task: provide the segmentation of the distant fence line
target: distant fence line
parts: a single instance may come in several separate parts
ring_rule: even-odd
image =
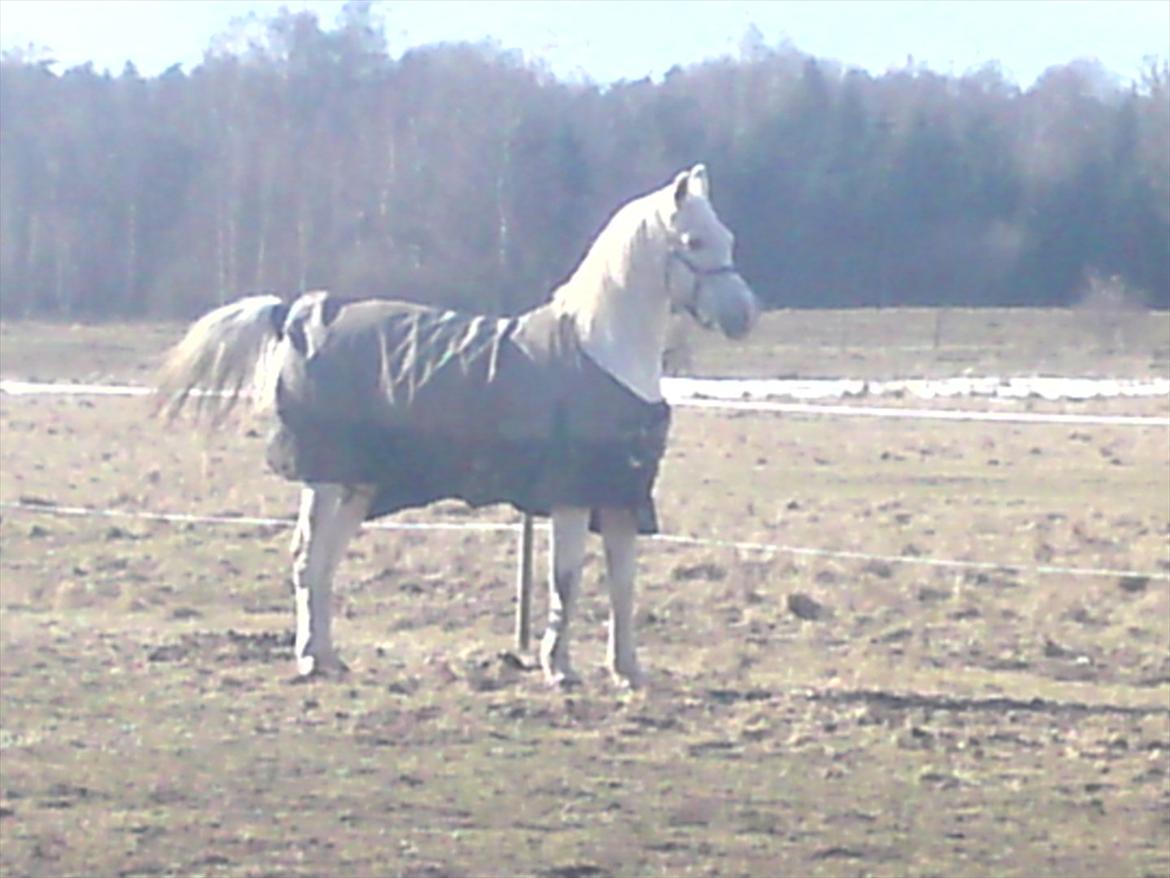
[[[1007,574],[1054,575],[1142,580],[1170,580],[1170,571],[1147,571],[1120,569],[1034,565],[938,558],[910,555],[886,555],[847,550],[835,550],[748,541],[738,541],[669,534],[656,534],[646,538],[658,543],[821,558]],[[179,524],[227,525],[289,528],[295,524],[295,519],[248,516],[199,515],[186,513],[154,512],[57,505],[43,500],[23,500],[16,502],[0,502],[0,508],[16,512],[73,517],[113,518]],[[366,529],[395,531],[517,532],[521,525],[502,522],[398,522],[378,521],[364,524]]]
[[[1170,428],[1170,418],[1021,412],[1017,413],[870,407],[805,403],[783,403],[767,400],[676,397],[669,400],[672,405],[708,409],[813,415],[1079,425],[1103,425]],[[1030,565],[870,553],[666,534],[657,534],[649,538],[661,543],[787,555],[1003,573],[1170,580],[1170,572]],[[72,516],[119,518],[172,523],[289,527],[294,524],[293,519],[244,516],[221,516],[163,512],[147,512],[58,505],[40,500],[0,503],[0,508],[17,512]],[[128,385],[48,384],[0,380],[0,393],[15,395],[63,395],[146,396],[154,392],[151,387]],[[393,531],[445,531],[482,532],[517,531],[521,525],[497,522],[383,522],[367,523],[366,528]]]

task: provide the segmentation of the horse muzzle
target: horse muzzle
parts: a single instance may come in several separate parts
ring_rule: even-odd
[[[758,301],[750,288],[738,273],[731,272],[704,279],[695,297],[692,312],[698,321],[708,328],[717,329],[730,339],[744,338],[752,329],[758,320],[760,312]]]
[[[690,294],[683,302],[676,301],[672,307],[687,312],[701,325],[708,329],[719,329],[727,338],[736,339],[746,336],[757,322],[760,311],[758,301],[748,285],[730,263],[710,268],[699,267],[680,251],[675,250],[670,253],[672,260],[667,262],[667,285],[669,289],[670,268],[671,262],[679,262],[690,272],[693,282]]]

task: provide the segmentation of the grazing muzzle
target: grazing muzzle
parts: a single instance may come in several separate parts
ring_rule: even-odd
[[[753,327],[759,314],[759,307],[756,298],[733,264],[728,264],[707,268],[697,265],[681,251],[673,248],[670,252],[671,260],[681,263],[692,275],[692,285],[688,293],[672,302],[672,307],[690,314],[699,324],[709,329],[717,328],[727,337],[737,339],[746,335]],[[670,263],[668,263],[668,289]]]

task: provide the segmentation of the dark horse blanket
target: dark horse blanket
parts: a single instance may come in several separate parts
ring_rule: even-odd
[[[411,304],[378,300],[346,301],[320,294],[310,307],[293,306],[283,329],[296,353],[285,358],[275,393],[280,424],[269,445],[268,462],[276,472],[294,481],[376,485],[377,491],[369,518],[447,498],[459,498],[474,506],[506,502],[528,513],[546,515],[557,505],[635,509],[641,533],[658,530],[652,492],[670,421],[666,403],[647,403],[604,371],[582,351],[574,325],[545,306],[512,319],[468,315]]]

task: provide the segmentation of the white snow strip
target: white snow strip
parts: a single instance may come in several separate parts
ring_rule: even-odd
[[[1082,400],[1112,398],[1144,398],[1170,395],[1170,380],[1162,378],[1137,379],[1107,379],[1034,376],[1033,377],[961,377],[942,379],[906,379],[883,381],[856,379],[747,379],[668,377],[662,378],[662,388],[667,400],[710,399],[743,401],[782,398],[801,400],[891,396],[930,399],[960,397],[984,397],[1010,399]],[[107,385],[76,383],[48,383],[0,379],[0,392],[16,395],[112,395],[139,396],[152,394],[152,388],[135,385]]]
[[[912,382],[871,382],[849,379],[818,382],[765,379],[716,379],[664,378],[663,383],[664,396],[673,406],[810,415],[965,421],[1128,426],[1170,428],[1170,417],[921,409],[776,402],[771,397],[788,395],[800,398],[826,398],[830,396],[861,396],[884,387],[877,395],[893,392],[887,388],[897,385],[908,385]],[[1117,391],[1114,396],[1151,396],[1170,393],[1170,381],[1156,379],[1146,382],[1106,381],[1102,379],[950,379],[956,383],[951,388],[1005,387],[1018,389],[1017,398],[1038,395],[1032,392],[1038,387],[1045,389],[1045,399],[1084,399],[1091,388],[1100,392],[1095,398],[1107,398],[1109,386]],[[153,392],[152,388],[135,385],[109,385],[32,382],[0,379],[0,392],[16,396],[39,395],[147,396]],[[1053,396],[1060,386],[1067,386],[1071,395],[1064,397]],[[957,391],[938,395],[959,395]]]
[[[670,399],[673,406],[824,416],[874,417],[879,418],[998,422],[1079,425],[1104,425],[1170,428],[1170,418],[1151,416],[1102,415],[1023,412],[989,412],[983,411],[854,406],[807,403],[784,403],[761,400]]]
[[[1086,400],[1090,399],[1170,396],[1170,380],[1162,378],[1138,380],[1036,376],[998,377],[965,377],[939,379],[906,379],[879,381],[846,378],[838,379],[726,379],[667,377],[662,380],[663,393],[670,400],[696,398],[745,400],[787,398],[800,400],[895,396],[928,399],[960,397],[986,397],[1004,399]]]
[[[0,393],[17,396],[38,395],[87,395],[110,396],[145,396],[153,393],[153,388],[131,385],[107,385],[64,383],[48,383],[13,380],[0,380]]]

